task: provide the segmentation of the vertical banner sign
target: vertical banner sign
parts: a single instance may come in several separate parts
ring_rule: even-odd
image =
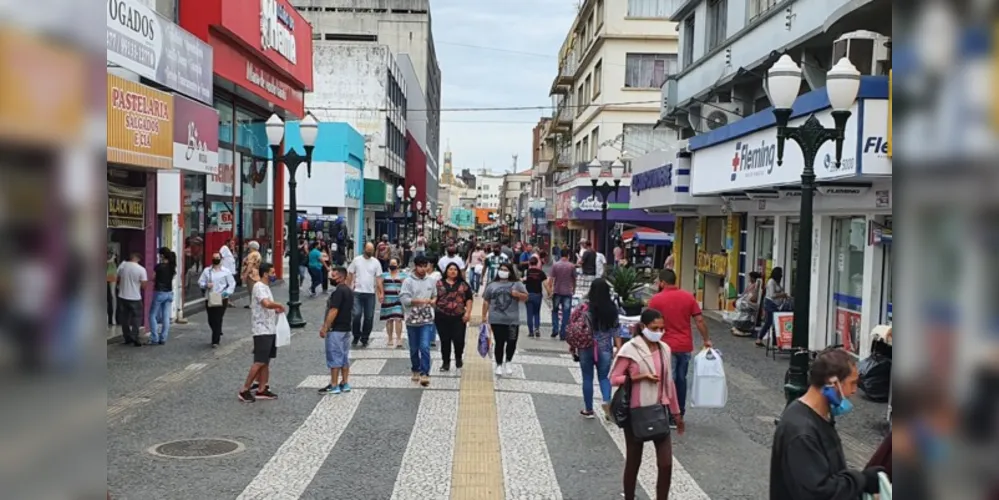
[[[794,313],[774,313],[774,322],[777,333],[777,346],[778,350],[791,350],[793,347],[793,327]]]
[[[127,229],[144,230],[145,188],[127,187],[108,182],[107,186],[108,192],[108,206],[107,225],[108,229]]]
[[[108,74],[107,79],[107,162],[152,168],[169,169],[173,165],[173,97],[169,94]]]
[[[892,123],[893,85],[893,76],[892,71],[889,71],[889,88],[888,111],[888,128],[887,132],[888,138],[888,145],[887,155],[889,159],[892,158],[893,132]]]

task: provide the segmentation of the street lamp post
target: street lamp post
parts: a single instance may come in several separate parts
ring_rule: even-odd
[[[401,185],[397,187],[396,193],[399,199],[403,209],[404,229],[404,233],[401,239],[404,242],[409,240],[409,234],[410,220],[409,213],[417,194],[417,189],[415,186],[411,186],[408,191]],[[408,193],[408,198],[405,197]]]
[[[443,223],[443,207],[438,207],[437,212],[435,229],[436,227],[436,238],[438,242],[442,241],[444,232]]]
[[[611,194],[616,195],[620,186],[624,174],[625,166],[620,159],[614,161],[611,166],[613,178],[613,184],[606,182],[602,184],[598,184],[603,169],[603,165],[598,159],[594,159],[589,165],[589,174],[595,196],[598,192],[602,198],[601,212],[601,246],[600,250],[607,256],[609,239],[608,222],[608,212],[609,208],[608,199]]]
[[[800,91],[802,74],[800,67],[787,55],[783,55],[768,73],[768,87],[775,114],[777,127],[777,163],[780,167],[783,163],[785,143],[790,140],[798,144],[801,149],[804,163],[801,179],[801,197],[799,235],[799,248],[794,295],[795,301],[795,312],[793,321],[792,354],[784,388],[787,405],[796,400],[807,392],[809,363],[809,324],[813,219],[813,199],[816,182],[814,166],[819,150],[827,141],[834,141],[836,146],[836,165],[841,163],[846,126],[859,90],[860,74],[847,58],[842,58],[827,74],[827,90],[834,123],[834,128],[825,128],[813,113],[803,124],[794,128],[788,125],[793,113],[792,107]]]
[[[317,120],[309,113],[300,123],[300,132],[305,152],[304,156],[291,149],[286,153],[282,153],[281,147],[285,134],[285,123],[275,113],[266,121],[265,129],[274,164],[283,163],[289,170],[289,209],[291,221],[288,225],[288,238],[289,246],[297,243],[298,237],[297,210],[297,181],[296,176],[299,166],[306,164],[308,176],[311,177],[312,157],[319,129]],[[291,328],[302,328],[307,325],[301,313],[298,252],[290,250],[289,297],[287,319]]]

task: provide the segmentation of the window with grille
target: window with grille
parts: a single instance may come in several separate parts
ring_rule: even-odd
[[[639,88],[660,89],[665,82],[667,77],[678,72],[678,63],[676,54],[633,54],[629,53],[626,57],[626,77],[625,88]]]

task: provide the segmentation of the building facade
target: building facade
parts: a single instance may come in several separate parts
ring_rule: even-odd
[[[294,0],[294,5],[306,18],[312,26],[317,40],[331,42],[345,42],[384,45],[397,57],[404,54],[411,59],[428,104],[426,145],[434,163],[439,165],[440,133],[441,74],[433,38],[430,5],[429,0]]]

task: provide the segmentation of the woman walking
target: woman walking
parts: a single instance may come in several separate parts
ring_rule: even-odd
[[[541,321],[540,317],[543,298],[543,285],[548,279],[548,277],[541,268],[539,257],[532,257],[528,261],[529,265],[524,278],[524,283],[528,293],[528,300],[526,304],[527,316],[527,321],[529,332],[529,338],[541,338],[540,329]]]
[[[324,241],[321,243],[320,250],[321,250],[320,261],[322,267],[321,274],[321,286],[324,294],[328,293],[329,287],[329,276],[332,270],[331,263],[332,263],[331,252],[328,243]]]
[[[404,313],[399,295],[403,281],[407,278],[407,274],[401,271],[398,259],[392,258],[388,264],[388,271],[379,276],[376,285],[377,300],[380,304],[380,320],[386,322],[387,339],[387,348],[403,349],[402,337]]]
[[[680,436],[685,432],[685,425],[681,414],[675,386],[671,377],[671,350],[662,340],[665,325],[662,315],[654,310],[646,310],[641,317],[638,335],[622,346],[614,363],[611,378],[612,385],[621,387],[629,383],[631,396],[627,419],[623,424],[626,447],[626,456],[623,483],[625,500],[634,500],[645,442],[650,440],[654,443],[658,465],[657,474],[656,500],[668,500],[671,484],[673,455],[669,426],[660,435],[648,436],[644,439],[637,438],[633,427],[638,426],[645,433],[645,420],[654,420],[660,423],[672,414]]]
[[[211,347],[217,348],[220,342],[224,316],[228,306],[229,298],[236,288],[235,279],[230,271],[223,267],[220,253],[214,253],[212,259],[212,266],[204,269],[198,283],[203,292],[206,293],[206,313],[212,334]]]
[[[592,340],[592,347],[578,349],[570,347],[570,353],[578,359],[582,373],[584,408],[581,414],[584,418],[591,419],[595,417],[594,406],[594,371],[595,369],[601,393],[605,418],[611,419],[610,403],[612,395],[611,390],[610,373],[615,343],[620,347],[620,326],[617,307],[611,296],[611,288],[605,279],[599,277],[592,284],[588,294],[587,302],[578,306],[571,316],[570,325],[588,325]]]
[[[159,251],[160,262],[154,268],[154,293],[149,315],[150,339],[150,345],[165,345],[169,335],[172,305],[174,300],[173,281],[177,273],[176,255],[168,247],[162,247]]]
[[[519,331],[520,315],[520,303],[525,303],[528,299],[528,294],[524,284],[519,281],[513,264],[507,261],[498,265],[495,278],[487,286],[483,296],[484,302],[481,316],[486,319],[495,343],[496,376],[512,375],[512,363],[516,350]]]
[[[445,267],[443,279],[437,282],[437,296],[435,322],[441,344],[442,363],[441,372],[449,372],[451,367],[452,346],[457,374],[460,378],[463,365],[463,357],[467,327],[470,317],[474,298],[471,287],[462,277],[458,263],[452,262]]]
[[[759,347],[765,347],[764,339],[769,335],[773,326],[773,314],[787,309],[787,305],[790,298],[788,294],[784,291],[782,284],[783,280],[783,269],[780,267],[776,267],[771,271],[771,275],[766,285],[763,303],[764,316],[763,323],[758,333],[756,344]]]

